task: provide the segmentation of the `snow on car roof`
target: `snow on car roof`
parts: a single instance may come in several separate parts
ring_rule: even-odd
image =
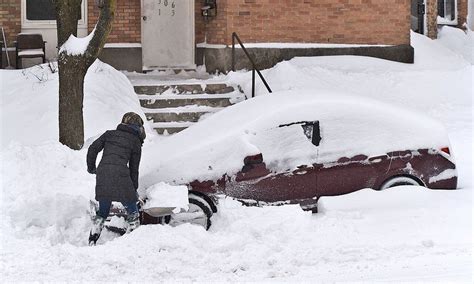
[[[224,174],[235,174],[243,167],[243,159],[247,156],[262,153],[267,167],[274,171],[291,170],[302,164],[325,163],[335,161],[341,157],[350,157],[361,154],[369,157],[399,150],[430,148],[440,148],[450,145],[444,127],[436,121],[424,115],[366,98],[348,96],[330,91],[292,90],[257,97],[227,108],[175,135],[156,142],[150,161],[155,161],[144,166],[143,186],[151,185],[159,181],[164,181],[180,184],[198,180],[202,181],[219,179]],[[305,135],[301,126],[297,124],[286,127],[278,126],[302,121],[319,121],[322,139],[320,146],[316,147]]]

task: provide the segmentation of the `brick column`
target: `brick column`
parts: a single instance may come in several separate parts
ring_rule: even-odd
[[[425,0],[426,6],[426,19],[427,33],[426,31],[427,36],[433,39],[437,38],[437,17],[438,13],[437,6],[437,0]]]
[[[467,0],[458,0],[457,8],[458,14],[458,27],[462,28],[464,24],[465,24],[467,20],[468,10],[468,5]]]

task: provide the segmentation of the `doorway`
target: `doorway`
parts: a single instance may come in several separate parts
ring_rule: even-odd
[[[422,34],[424,34],[425,30],[425,17],[426,7],[425,5],[424,0],[412,0],[411,5],[411,29],[415,32]]]
[[[142,40],[142,50],[143,70],[168,69],[195,69],[195,7],[194,0],[142,0],[142,30],[141,34]]]

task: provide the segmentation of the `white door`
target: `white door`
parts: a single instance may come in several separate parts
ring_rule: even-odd
[[[194,60],[195,46],[194,11],[194,0],[142,0],[142,50],[143,70],[162,69],[191,69],[195,68]]]

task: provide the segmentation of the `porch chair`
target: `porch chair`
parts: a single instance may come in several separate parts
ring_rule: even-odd
[[[43,38],[41,34],[18,34],[17,39],[15,43],[16,55],[16,69],[20,68],[21,59],[26,58],[36,58],[41,57],[44,63],[46,62],[45,57],[45,45],[46,41],[43,41]]]

